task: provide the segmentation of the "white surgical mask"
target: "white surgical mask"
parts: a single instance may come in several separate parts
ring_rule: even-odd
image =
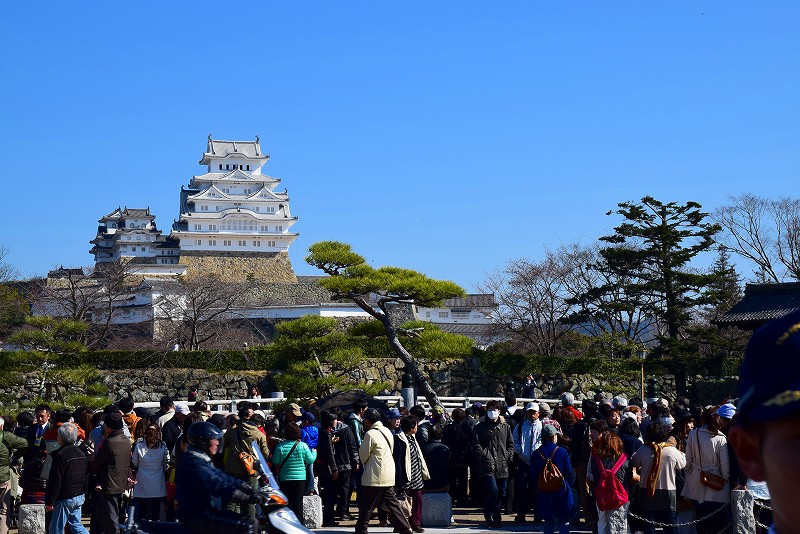
[[[499,415],[499,411],[497,410],[491,410],[487,411],[487,417],[493,421],[498,419]]]

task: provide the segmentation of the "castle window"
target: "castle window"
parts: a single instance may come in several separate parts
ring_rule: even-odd
[[[200,224],[194,224],[194,230],[200,230],[202,229],[202,225]]]
[[[449,312],[441,312],[441,310],[438,314],[438,317],[441,318],[445,318],[449,317]]]
[[[254,240],[253,242],[253,246],[260,247],[261,245],[261,244],[260,240]]]
[[[426,311],[425,316],[427,317],[425,318],[430,318],[431,314],[430,311]]]
[[[206,205],[201,205],[201,211],[208,211],[208,206]]]
[[[217,229],[217,225],[209,225],[209,230],[216,231]]]
[[[262,232],[267,232],[268,230],[268,226],[261,225],[260,230]]]
[[[198,239],[198,240],[195,241],[195,244],[198,245],[202,245],[202,241]]]
[[[136,252],[137,251],[137,247],[135,246],[132,247],[132,252]]]
[[[255,209],[256,212],[259,212],[260,211],[260,207],[258,206],[256,206]]]
[[[231,240],[224,240],[223,245],[225,246],[229,246],[227,247],[231,246]]]
[[[250,171],[251,169],[250,170],[250,165],[247,165],[247,170]]]
[[[219,164],[219,170],[222,170],[222,164]]]
[[[282,232],[283,230],[283,226],[276,226],[275,229],[276,232]]]
[[[272,240],[268,240],[267,242],[267,246],[272,247],[276,247],[276,241]]]
[[[216,246],[216,240],[209,240],[208,243],[209,246]]]
[[[230,165],[228,164],[226,164],[226,170],[230,170]]]
[[[239,240],[239,246],[243,247],[246,246],[246,241],[242,240]]]

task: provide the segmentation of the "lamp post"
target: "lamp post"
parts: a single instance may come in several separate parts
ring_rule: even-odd
[[[645,397],[645,385],[644,364],[647,354],[646,348],[642,347],[637,349],[636,354],[640,361],[641,369],[641,400],[644,401]]]

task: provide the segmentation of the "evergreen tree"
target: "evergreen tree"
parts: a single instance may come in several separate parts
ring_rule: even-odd
[[[394,267],[373,268],[366,263],[364,258],[353,251],[348,244],[332,241],[323,241],[311,245],[306,261],[330,276],[319,283],[333,293],[334,297],[348,299],[365,311],[382,325],[386,338],[394,352],[402,361],[431,406],[442,406],[437,394],[420,370],[415,359],[399,338],[404,329],[393,322],[393,312],[400,307],[413,305],[431,307],[440,306],[443,300],[464,295],[464,290],[452,282],[432,279],[416,271]],[[375,307],[368,300],[369,294],[375,296]],[[414,335],[413,331],[405,332]]]
[[[720,226],[706,221],[708,214],[701,211],[701,205],[692,201],[682,204],[674,202],[664,203],[646,195],[640,202],[625,202],[618,204],[618,210],[608,212],[623,216],[624,222],[615,228],[614,234],[599,238],[610,246],[603,248],[600,252],[609,269],[621,279],[630,280],[625,293],[638,300],[657,321],[659,329],[659,347],[655,353],[669,357],[679,362],[694,350],[693,346],[685,342],[685,329],[692,319],[692,309],[709,303],[709,297],[703,290],[714,281],[713,274],[699,272],[690,268],[690,262],[699,254],[710,249],[714,243],[714,237],[720,230]],[[676,376],[679,394],[686,394],[686,367],[677,365]]]

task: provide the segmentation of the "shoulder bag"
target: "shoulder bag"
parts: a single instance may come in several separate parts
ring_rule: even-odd
[[[719,491],[723,489],[725,484],[725,480],[722,476],[706,471],[702,467],[702,457],[699,438],[699,428],[696,432],[696,436],[698,455],[700,466],[700,481],[702,485],[707,487],[712,490]]]
[[[239,451],[238,455],[241,463],[246,475],[251,476],[255,475],[257,472],[255,468],[256,457],[248,450],[241,450],[242,441],[241,426],[237,426],[237,432],[239,441],[238,446]]]

